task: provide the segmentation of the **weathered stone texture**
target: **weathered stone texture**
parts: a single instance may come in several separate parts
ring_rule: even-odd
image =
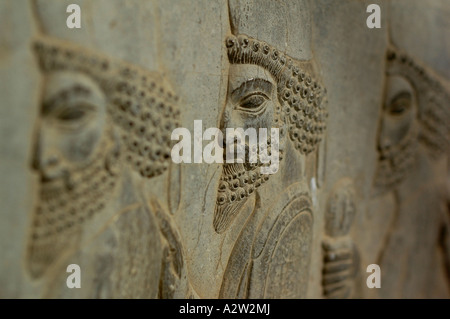
[[[19,1],[0,1],[0,149],[0,298],[429,298],[450,296],[450,183],[448,157],[450,146],[450,4],[444,0],[378,1],[381,9],[381,29],[369,29],[366,25],[368,1],[292,0],[165,1],[161,0],[41,0]],[[269,153],[280,147],[279,170],[274,174],[263,173],[268,166],[259,156],[256,163],[176,163],[171,159],[173,129],[183,126],[193,132],[195,120],[202,120],[203,130],[213,126],[225,132],[227,128],[279,128],[279,143],[270,137]],[[66,284],[68,264],[78,264],[82,271],[81,289],[68,289]],[[68,29],[66,7],[73,2],[81,6],[81,29]],[[381,267],[381,289],[368,289],[366,267],[372,263]]]

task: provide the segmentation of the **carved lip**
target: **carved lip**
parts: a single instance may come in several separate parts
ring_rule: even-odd
[[[41,181],[43,183],[48,183],[53,181],[61,177],[55,174],[53,175],[41,174],[40,182]]]
[[[46,192],[50,192],[51,194],[53,190],[59,190],[64,189],[71,190],[74,186],[72,181],[71,180],[70,173],[67,171],[62,171],[64,172],[59,171],[52,174],[41,173],[40,178],[40,182],[43,187],[44,187],[45,191]]]
[[[59,166],[60,167],[44,168],[43,168],[39,170],[40,178],[41,182],[45,183],[52,182],[59,179],[64,180],[68,180],[69,178],[69,171],[67,167],[63,167]]]

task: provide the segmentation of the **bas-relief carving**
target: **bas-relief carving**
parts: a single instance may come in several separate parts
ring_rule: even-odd
[[[180,175],[177,169],[170,170],[170,132],[179,125],[178,99],[161,75],[60,40],[42,36],[37,38],[33,47],[43,78],[40,108],[35,131],[32,167],[40,179],[36,207],[32,214],[25,264],[31,280],[44,284],[43,297],[109,297],[146,298],[199,297],[190,287],[182,238],[171,214],[180,209]],[[313,203],[311,177],[325,181],[318,166],[318,148],[323,146],[327,114],[324,88],[311,62],[290,58],[269,43],[238,33],[224,41],[230,64],[226,103],[220,116],[220,128],[280,127],[280,171],[273,175],[260,174],[261,164],[223,164],[211,226],[218,235],[226,233],[244,209],[251,207],[234,243],[221,282],[217,283],[220,298],[301,298],[306,296],[312,253],[322,253],[322,291],[325,298],[357,297],[354,288],[360,250],[349,233],[356,215],[357,200],[352,179],[346,177],[339,180],[325,197],[322,251],[312,252],[313,226],[317,221]],[[435,164],[449,156],[449,85],[419,61],[391,45],[387,53],[384,103],[376,145],[379,158],[374,184],[374,195],[392,194],[396,204],[394,217],[377,260],[382,269],[382,297],[431,297],[430,282],[436,282],[448,290],[450,254],[444,238],[449,232],[448,195],[442,188],[442,176],[449,173],[437,170]],[[142,183],[164,176],[169,178],[168,202],[143,192]],[[65,285],[66,276],[65,267],[71,263],[79,263],[83,271],[83,290],[68,290]],[[431,280],[428,273],[420,276],[422,269],[436,269]]]
[[[376,175],[375,186],[382,189],[393,189],[407,176],[414,164],[418,150],[419,142],[424,145],[432,158],[436,159],[443,154],[448,155],[449,145],[449,126],[448,121],[450,114],[448,106],[450,98],[447,92],[437,79],[433,78],[426,69],[400,50],[392,46],[388,51],[387,56],[386,85],[385,100],[378,143],[379,155],[379,165]]]
[[[305,71],[301,64],[297,63],[274,48],[263,42],[243,35],[228,37],[226,41],[230,63],[229,88],[227,102],[221,122],[222,128],[229,128],[242,127],[246,129],[250,127],[257,129],[275,127],[280,129],[280,160],[282,160],[283,146],[287,134],[297,150],[302,154],[307,154],[313,151],[320,141],[325,130],[326,111],[322,100],[324,96],[324,88]],[[220,233],[227,227],[245,200],[257,189],[269,179],[269,175],[260,173],[259,167],[263,165],[259,160],[256,164],[246,163],[224,164],[215,213],[214,224],[215,230]],[[269,72],[271,76],[265,75],[264,69]],[[246,142],[247,155],[250,147]],[[270,136],[269,141],[268,151],[270,155]],[[260,77],[252,77],[256,72]]]
[[[386,62],[386,75],[384,101],[377,144],[379,156],[378,165],[374,181],[374,195],[392,194],[395,202],[394,215],[378,258],[385,284],[380,293],[381,297],[429,297],[449,295],[450,282],[448,265],[450,251],[447,236],[449,229],[448,200],[445,188],[447,170],[445,166],[448,159],[450,135],[450,116],[448,84],[419,61],[392,45],[387,49]]]
[[[178,98],[160,75],[56,39],[42,36],[34,42],[34,49],[44,78],[40,106],[40,117],[36,128],[33,167],[40,177],[38,204],[33,214],[26,260],[27,270],[33,280],[47,278],[49,283],[46,296],[66,295],[57,289],[65,285],[65,268],[69,259],[80,265],[91,279],[86,289],[81,292],[81,297],[127,297],[136,298],[173,297],[177,293],[184,297],[188,295],[181,239],[170,216],[159,202],[149,194],[142,194],[141,181],[163,174],[170,162],[171,132],[179,123]],[[60,265],[62,276],[54,275]]]
[[[310,195],[303,185],[298,183],[290,186],[278,196],[276,201],[265,210],[257,205],[245,225],[235,244],[224,275],[219,297],[224,298],[297,298],[304,297],[307,289],[310,259],[313,215]],[[256,194],[258,203],[260,201],[258,194]]]
[[[224,298],[299,298],[306,296],[311,249],[313,215],[310,191],[302,170],[296,182],[286,185],[278,177],[283,173],[277,172],[271,176],[259,173],[262,164],[250,165],[237,163],[235,164],[224,164],[219,185],[213,225],[217,233],[225,232],[249,197],[256,196],[254,207],[235,243],[225,271],[219,297]],[[275,127],[280,128],[280,171],[282,171],[283,159],[287,156],[290,165],[301,166],[302,158],[315,151],[325,132],[326,109],[325,90],[314,75],[310,61],[297,61],[285,55],[265,42],[244,35],[228,36],[226,43],[230,67],[227,99],[221,119],[221,129],[240,127],[268,128]],[[269,188],[271,184],[276,195],[266,199],[260,189]],[[269,200],[271,204],[267,209],[264,204]],[[246,145],[247,153],[250,148]]]

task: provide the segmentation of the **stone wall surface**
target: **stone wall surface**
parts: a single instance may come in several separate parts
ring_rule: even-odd
[[[450,178],[449,171],[450,120],[450,3],[445,0],[420,1],[292,0],[36,0],[22,1],[0,0],[0,177],[0,298],[450,298]],[[226,134],[227,128],[278,128],[278,139],[269,133],[268,155],[280,165],[272,173],[260,154],[255,163],[208,162],[194,154],[198,144],[204,151],[211,141],[201,135],[209,127]],[[174,161],[177,127],[191,131],[190,163]],[[367,6],[376,2],[381,9],[381,28],[367,28]],[[67,266],[75,263],[81,270],[81,289],[67,288]],[[81,9],[81,28],[67,28],[67,5],[78,4]],[[368,265],[379,265],[381,288],[368,288]],[[247,156],[251,150],[250,139],[244,143]]]

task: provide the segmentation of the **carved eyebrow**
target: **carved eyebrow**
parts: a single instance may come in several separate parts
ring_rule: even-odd
[[[242,83],[238,88],[234,89],[232,93],[231,94],[231,98],[233,102],[235,102],[244,95],[248,92],[259,91],[263,91],[261,92],[268,94],[266,95],[271,95],[273,87],[272,83],[264,79],[258,78],[254,78],[256,79],[250,79]]]
[[[42,106],[42,113],[47,114],[56,108],[57,105],[68,100],[70,96],[76,95],[79,96],[87,97],[91,95],[91,91],[87,88],[79,84],[74,84],[74,85],[66,89],[60,91],[49,99],[45,101]]]
[[[402,91],[398,93],[392,98],[391,99],[390,101],[393,102],[401,98],[412,98],[412,94],[410,92],[406,91],[402,90],[404,91]]]

